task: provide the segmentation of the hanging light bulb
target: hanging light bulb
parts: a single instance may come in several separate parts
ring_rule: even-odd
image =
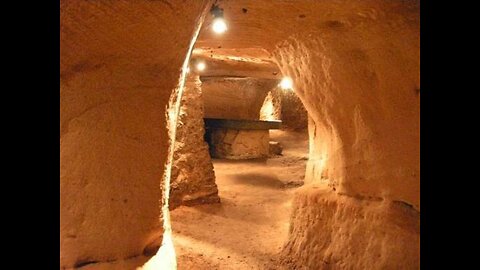
[[[196,65],[196,70],[201,72],[201,71],[205,70],[206,66],[207,65],[203,62],[198,62]]]
[[[213,23],[212,28],[214,32],[219,34],[223,33],[227,30],[227,26],[224,19],[222,18],[215,18],[213,21]]]
[[[216,5],[214,5],[211,9],[210,11],[214,19],[213,18],[212,28],[214,32],[219,34],[224,33],[227,29],[227,25],[224,19],[223,14],[223,9]]]
[[[284,79],[283,77],[280,83],[280,87],[285,90],[290,89],[292,89],[293,85],[293,83],[292,79],[288,77],[284,77]]]

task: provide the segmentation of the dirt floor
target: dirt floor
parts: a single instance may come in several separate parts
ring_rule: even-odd
[[[284,131],[270,131],[271,140],[280,142],[283,147],[283,155],[261,160],[247,160],[243,161],[223,160],[214,160],[215,174],[221,200],[220,204],[201,205],[192,207],[181,206],[171,212],[173,236],[179,270],[248,269],[284,269],[277,265],[277,256],[288,234],[291,199],[296,188],[303,184],[306,162],[308,158],[308,136],[307,131],[300,132]],[[84,270],[102,270],[135,269],[147,262],[151,258],[143,256],[137,256],[130,259],[90,264],[80,268]]]
[[[289,218],[293,193],[297,187],[303,183],[306,163],[308,156],[308,137],[307,132],[270,131],[271,140],[278,141],[283,145],[283,155],[261,160],[247,160],[243,161],[225,160],[214,160],[215,174],[221,200],[220,204],[201,205],[192,207],[181,206],[171,212],[173,235],[179,269],[279,269],[276,265],[276,255],[280,250],[288,234],[289,226]]]

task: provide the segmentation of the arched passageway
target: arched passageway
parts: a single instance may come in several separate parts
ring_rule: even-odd
[[[262,59],[275,63],[280,69],[279,76],[288,76],[293,79],[294,89],[308,112],[310,151],[305,177],[305,185],[296,190],[288,240],[280,253],[279,265],[289,268],[325,269],[329,268],[382,269],[410,269],[419,267],[419,65],[419,2],[353,1],[338,2],[290,1],[218,1],[228,22],[228,30],[220,37],[209,31],[201,32],[195,46],[219,55],[222,50],[229,52],[231,57]],[[168,152],[168,140],[165,117],[165,109],[172,91],[178,84],[179,74],[192,37],[201,20],[202,11],[211,7],[213,1],[192,1],[176,2],[160,1],[78,2],[64,0],[61,4],[61,265],[65,268],[135,258],[156,247],[161,231],[159,201],[161,197],[159,184]]]

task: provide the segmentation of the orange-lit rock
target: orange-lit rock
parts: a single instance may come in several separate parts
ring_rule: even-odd
[[[269,91],[275,87],[277,80],[256,78],[205,77],[201,77],[203,95],[205,110],[205,117],[212,118],[248,120],[258,120],[260,111],[264,101]]]
[[[369,200],[334,194],[326,185],[302,186],[293,204],[294,206],[291,222],[291,237],[281,256],[283,265],[288,269],[419,269],[420,235],[420,228],[419,213],[404,203],[381,200]]]
[[[193,205],[191,204],[219,202],[218,191],[215,181],[215,177],[207,143],[204,139],[205,131],[203,118],[204,114],[201,83],[197,75],[190,75],[187,79],[184,91],[182,96],[181,107],[177,128],[177,133],[175,145],[174,161],[172,171],[170,201],[170,207],[175,207],[181,204]]]
[[[181,67],[201,11],[209,1],[195,1],[170,3],[163,1],[76,1],[62,0],[60,4],[60,168],[60,200],[60,267],[66,268],[91,262],[113,261],[141,255],[145,247],[162,234],[160,218],[161,184],[168,144],[165,111],[171,93],[178,83]]]
[[[275,88],[268,92],[268,93],[266,97],[260,110],[260,114],[259,119],[268,121],[271,120],[283,120],[282,113],[281,115],[282,109],[282,101],[277,88]],[[282,126],[284,126],[284,121],[282,121]]]
[[[218,0],[228,23],[228,31],[220,36],[209,30],[212,17],[208,16],[196,45],[196,57],[212,62],[203,75],[248,77],[264,83],[258,88],[245,78],[203,80],[206,117],[257,119],[265,99],[283,75],[292,77],[294,94],[301,100],[284,107],[299,112],[296,121],[281,110],[286,122],[306,124],[308,114],[310,149],[304,187],[298,190],[294,201],[290,234],[281,255],[281,263],[288,269],[305,267],[312,269],[419,269],[420,165],[419,140],[420,118],[419,1],[354,0],[336,1]],[[160,220],[161,183],[168,146],[165,112],[172,90],[177,86],[181,67],[200,15],[214,1],[77,1],[61,0],[60,120],[61,168],[61,267],[67,268],[91,262],[115,261],[139,255],[161,235]]]
[[[287,129],[298,130],[308,129],[308,114],[302,102],[298,97],[296,93],[290,90],[278,89],[281,101],[282,127]]]
[[[244,50],[260,46],[265,49],[279,66],[282,75],[293,78],[293,87],[308,112],[310,135],[310,154],[306,177],[306,185],[323,183],[331,188],[332,200],[341,200],[341,195],[361,199],[352,203],[355,208],[367,210],[362,200],[374,200],[411,205],[414,212],[420,210],[419,123],[419,1],[402,2],[379,1],[297,1],[293,2],[265,1],[259,3],[252,1],[224,2],[225,11],[236,30],[231,30],[218,41],[209,31],[202,32],[197,45],[206,47],[239,48]],[[335,220],[335,216],[327,215],[320,221],[308,217],[323,207],[321,203],[311,203],[305,206],[305,211],[297,212],[296,218],[303,221],[293,223],[289,243],[303,242],[302,256],[316,258],[319,264],[310,266],[314,268],[326,267],[320,261],[329,261],[328,248],[319,239],[332,238],[336,232],[328,230],[312,230],[310,237],[303,237],[305,231],[319,222],[326,226]],[[389,252],[383,254],[393,267],[399,269],[405,268],[398,258],[409,258],[405,265],[416,268],[419,260],[418,241],[393,241],[391,237],[385,240],[371,239],[372,252],[378,253],[380,249],[397,247],[399,253]],[[356,234],[348,241],[335,237],[335,246],[347,250],[353,241],[362,241],[364,235]],[[380,218],[372,227],[392,230],[391,219]],[[287,249],[283,255],[299,263],[304,262],[293,249]],[[346,220],[338,225],[337,230],[348,230],[354,217],[345,216]],[[356,256],[351,258],[350,265],[366,265],[366,257]],[[410,221],[401,230],[418,233]],[[380,215],[389,216],[396,211],[387,207]],[[300,198],[309,190],[307,185],[304,191],[299,191]],[[336,211],[346,211],[340,203]],[[419,220],[419,213],[410,217]],[[301,223],[304,229],[296,229]],[[382,267],[370,265],[376,270]],[[388,234],[399,234],[389,230]],[[384,241],[382,245],[372,243]]]
[[[210,139],[211,151],[211,155],[216,158],[237,159],[247,159],[268,157],[269,153],[269,130],[240,130],[219,128],[211,131]]]

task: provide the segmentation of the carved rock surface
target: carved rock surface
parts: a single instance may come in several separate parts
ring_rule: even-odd
[[[269,151],[270,155],[281,155],[282,153],[283,148],[281,144],[278,142],[274,141],[270,141],[269,144]]]
[[[264,158],[269,156],[269,130],[240,130],[216,128],[211,131],[210,146],[211,144],[211,155],[216,158],[237,159],[243,159]]]
[[[266,96],[262,106],[260,110],[260,113],[259,120],[282,120],[282,127],[283,127],[282,104],[281,96],[280,98],[279,96],[277,88],[275,88],[268,92],[267,96]]]
[[[409,206],[401,202],[364,199],[338,195],[325,185],[310,186],[301,187],[294,200],[291,224],[291,234],[295,236],[290,238],[282,253],[282,261],[287,269],[419,269],[420,265],[419,255],[420,249],[420,213]]]
[[[208,146],[204,139],[205,132],[203,117],[204,113],[202,96],[201,83],[198,76],[192,75],[187,78],[181,102],[181,109],[178,121],[171,181],[170,207],[173,208],[181,204],[190,205],[200,203],[204,203],[219,202],[218,191],[215,181],[215,177],[213,165],[210,156]]]
[[[235,29],[225,34],[220,43],[212,32],[205,31],[200,35],[198,45],[211,48],[213,55],[219,44],[223,50],[234,48],[243,49],[261,47],[269,53],[258,55],[264,59],[269,56],[279,65],[281,75],[292,77],[295,92],[308,112],[309,118],[310,150],[303,192],[307,192],[318,184],[327,185],[335,195],[329,197],[338,213],[352,213],[343,215],[340,223],[334,214],[316,215],[326,206],[322,200],[309,200],[295,215],[289,242],[303,243],[298,249],[287,248],[284,254],[298,267],[307,262],[310,269],[361,269],[364,265],[368,269],[378,269],[372,262],[379,249],[384,249],[381,260],[387,268],[393,265],[393,269],[418,268],[419,253],[418,244],[410,234],[420,235],[416,228],[419,215],[406,217],[393,208],[385,206],[379,216],[398,216],[399,222],[404,222],[393,235],[399,236],[382,238],[377,232],[384,226],[390,228],[391,219],[379,218],[371,224],[371,230],[367,230],[344,237],[337,237],[350,230],[355,222],[354,211],[370,211],[367,201],[373,200],[402,203],[412,206],[413,211],[420,211],[420,95],[420,1],[386,1],[382,0],[364,1],[281,1],[267,0],[259,2],[246,1],[222,1],[224,12],[235,25]],[[349,256],[342,265],[332,250],[336,250],[340,254],[347,255],[353,244],[364,241],[375,250],[370,257],[365,253]],[[346,197],[352,198],[347,205],[341,202]],[[403,259],[407,260],[404,267],[398,263]],[[297,208],[300,201],[296,201],[292,207]],[[248,8],[248,13],[242,12],[242,8]]]
[[[236,57],[252,49],[251,59],[257,57],[276,62],[282,75],[292,77],[295,92],[309,113],[310,151],[304,186],[293,205],[294,210],[289,240],[283,253],[286,264],[299,268],[305,264],[311,269],[416,269],[419,261],[418,227],[420,204],[420,71],[420,1],[353,0],[330,1],[218,0],[230,25],[228,31],[220,37],[204,26],[196,46],[215,54],[215,50],[239,49]],[[81,1],[61,0],[60,5],[60,130],[61,190],[60,229],[61,267],[70,267],[91,261],[117,260],[141,254],[144,248],[158,236],[161,194],[160,187],[168,146],[165,111],[172,90],[177,85],[181,67],[199,15],[213,1]],[[241,117],[256,119],[269,88],[262,98],[252,97],[256,104],[241,98],[225,103],[253,105]],[[238,117],[225,110],[220,113],[227,118]],[[316,193],[318,184],[322,186],[322,192]],[[268,155],[268,136],[265,151]]]
[[[225,78],[202,78],[202,87],[205,110],[205,117],[211,118],[234,119],[259,120],[259,113],[265,99],[269,91],[273,89],[279,80],[271,79],[247,78]]]
[[[290,90],[286,90],[278,89],[279,94],[281,101],[282,128],[282,129],[301,130],[306,130],[308,127],[308,114],[302,102],[299,98],[296,93]]]
[[[180,71],[201,12],[211,2],[202,0],[185,2],[149,1],[79,1],[61,0],[60,5],[60,268],[68,268],[92,262],[98,263],[119,260],[141,255],[143,250],[162,235],[160,206],[161,200],[161,185],[168,148],[165,111],[172,91],[179,83]]]

